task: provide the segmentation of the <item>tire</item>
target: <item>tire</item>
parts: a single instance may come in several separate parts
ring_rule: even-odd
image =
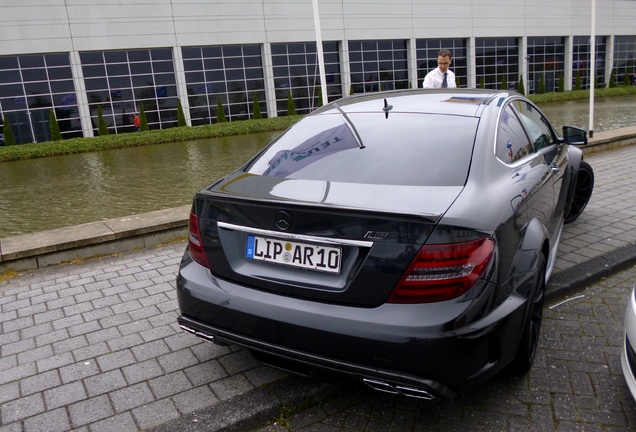
[[[564,219],[564,223],[570,223],[574,221],[579,217],[586,207],[592,194],[594,183],[594,173],[592,168],[586,161],[581,161],[577,176],[576,182],[574,186],[574,192],[571,200],[570,207]]]
[[[537,268],[537,272],[535,276],[534,286],[529,299],[530,303],[526,318],[515,357],[510,366],[510,371],[514,374],[522,374],[527,372],[532,366],[536,357],[539,340],[542,321],[545,298],[545,284],[546,264],[544,254],[540,254],[539,262]]]

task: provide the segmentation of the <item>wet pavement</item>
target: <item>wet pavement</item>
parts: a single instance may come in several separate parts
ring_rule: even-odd
[[[568,430],[615,431],[636,428],[636,406],[623,380],[619,360],[623,316],[630,290],[636,283],[636,192],[633,187],[633,168],[636,164],[636,145],[586,156],[595,171],[596,183],[593,196],[584,214],[564,230],[554,273],[549,285],[542,338],[536,365],[523,377],[499,377],[453,400],[426,402],[374,392],[353,381],[339,377],[311,382],[260,365],[243,349],[215,346],[181,331],[176,323],[177,309],[174,280],[185,243],[181,242],[22,273],[0,283],[0,431],[173,431],[258,430],[263,431],[482,430]]]

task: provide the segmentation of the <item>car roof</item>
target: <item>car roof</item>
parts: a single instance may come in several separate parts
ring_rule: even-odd
[[[479,116],[486,106],[494,103],[498,105],[512,95],[509,92],[477,89],[410,89],[406,90],[385,91],[344,97],[329,104],[314,112],[316,114],[338,111],[348,114],[371,112],[385,112],[385,115],[398,112],[405,113],[422,113],[448,115]]]

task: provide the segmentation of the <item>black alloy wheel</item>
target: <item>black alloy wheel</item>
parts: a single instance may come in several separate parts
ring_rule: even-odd
[[[532,302],[529,306],[530,307],[522,333],[515,357],[510,366],[511,373],[518,374],[527,372],[533,365],[536,355],[539,342],[540,332],[542,322],[545,297],[545,279],[546,265],[544,255],[540,254],[534,285],[530,298]]]
[[[574,194],[569,211],[564,219],[564,223],[570,223],[576,220],[584,210],[587,205],[592,194],[594,183],[594,173],[592,168],[586,161],[581,161],[580,165],[574,190]]]

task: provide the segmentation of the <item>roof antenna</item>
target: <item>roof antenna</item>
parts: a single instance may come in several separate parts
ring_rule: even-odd
[[[388,104],[387,99],[384,99],[384,104],[383,108],[382,108],[385,113],[385,119],[388,119],[389,113],[389,112],[393,107],[393,106]]]

